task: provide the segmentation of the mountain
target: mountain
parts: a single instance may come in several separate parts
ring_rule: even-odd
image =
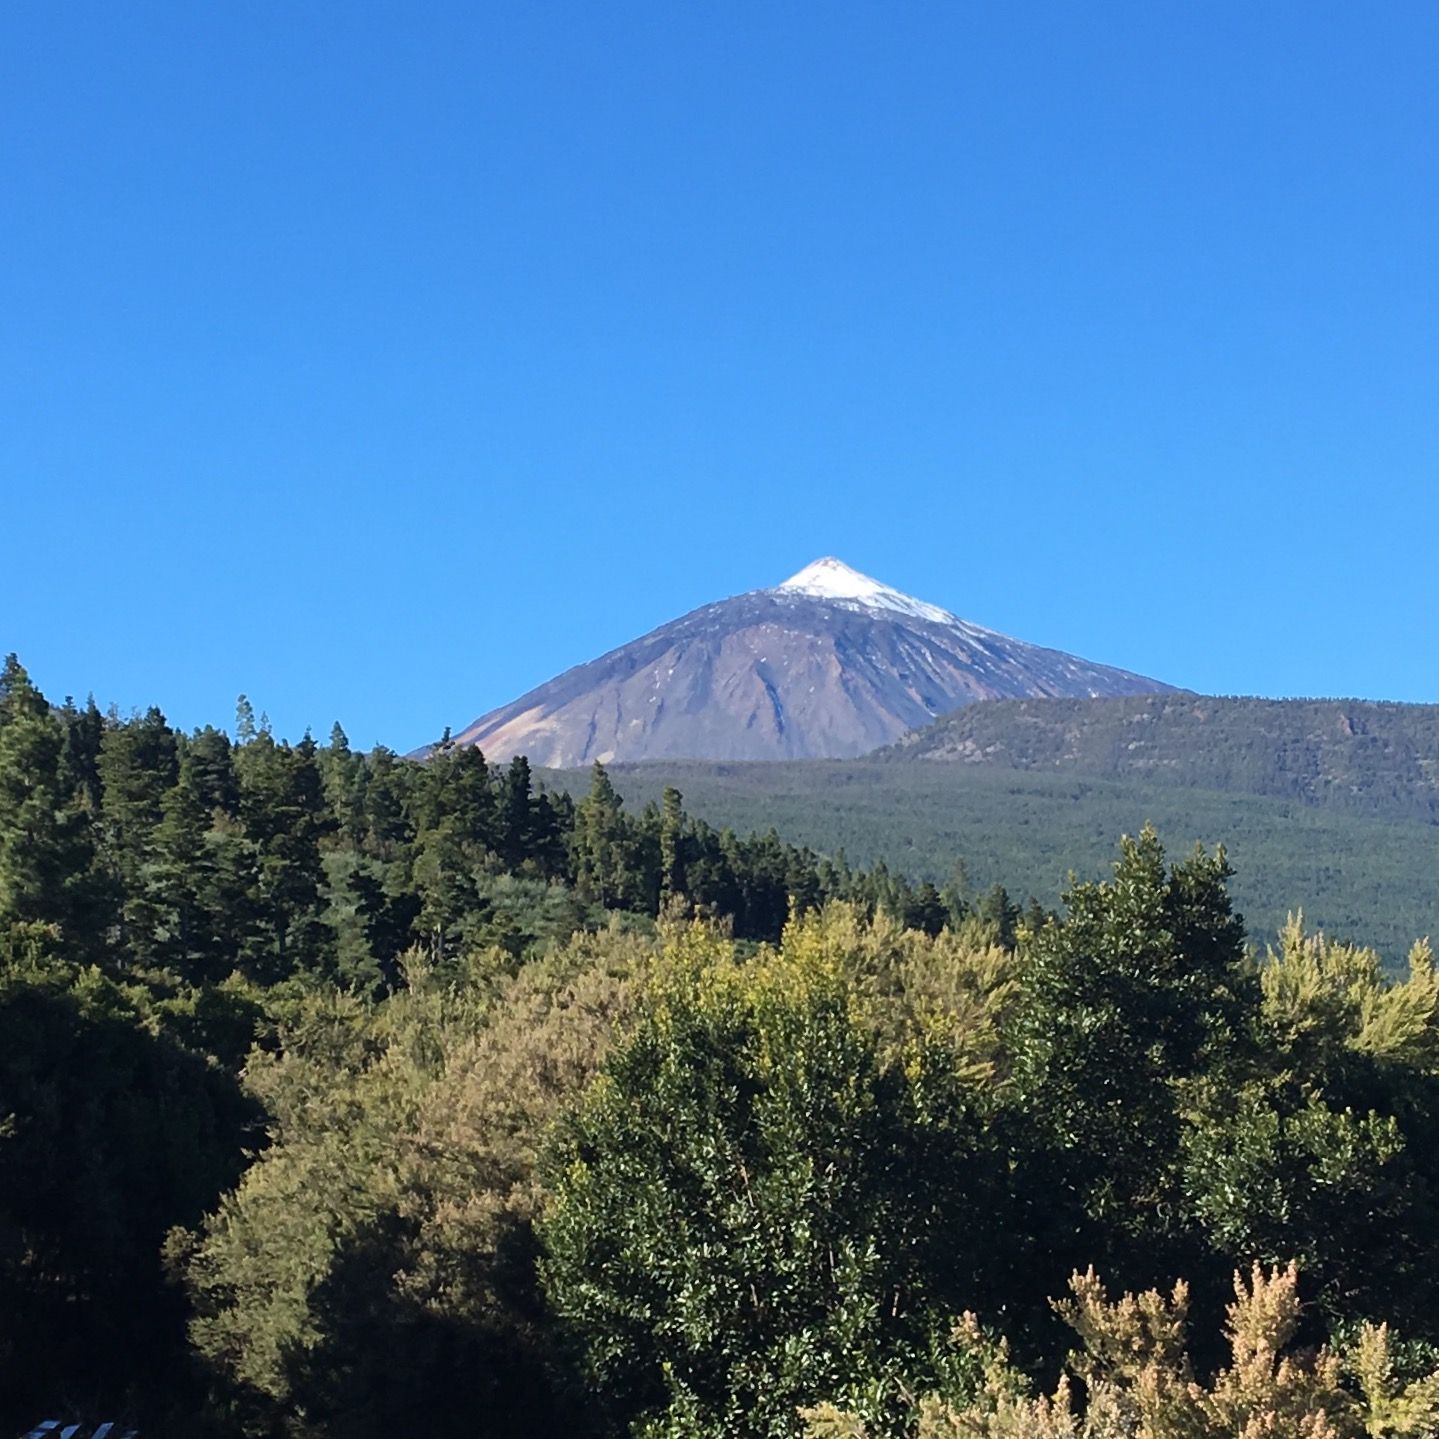
[[[1076,701],[1059,699],[1006,701],[960,711],[906,736],[876,758],[951,764],[1191,787],[1287,799],[1379,818],[1439,824],[1439,706],[1351,700],[1274,700],[1170,694]]]
[[[1033,696],[1103,696],[1174,691],[1165,684],[986,630],[859,573],[834,558],[824,557],[780,585],[705,605],[589,663],[577,666],[469,725],[454,738],[502,761],[523,753],[536,765],[565,769],[590,763],[690,757],[731,760],[853,757],[889,743],[940,714],[980,700]]]

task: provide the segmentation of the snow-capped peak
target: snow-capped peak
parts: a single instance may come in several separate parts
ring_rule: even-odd
[[[778,591],[890,610],[941,624],[952,625],[960,623],[952,613],[903,593],[855,570],[834,557],[827,556],[814,561],[777,587]]]

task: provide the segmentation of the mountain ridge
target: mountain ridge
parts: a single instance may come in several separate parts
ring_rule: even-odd
[[[1353,813],[1439,824],[1439,706],[1356,699],[1274,699],[1188,695],[1114,696],[1089,700],[1004,700],[945,716],[876,753],[877,762],[957,765],[1146,782],[1293,799]]]

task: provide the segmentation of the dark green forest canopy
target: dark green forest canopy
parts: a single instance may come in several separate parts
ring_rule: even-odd
[[[196,981],[237,973],[266,986],[298,976],[387,987],[399,954],[418,943],[439,960],[492,943],[519,955],[536,940],[565,935],[614,911],[653,918],[679,892],[693,908],[731,924],[738,938],[776,940],[790,909],[842,896],[903,911],[926,902],[937,926],[932,891],[895,875],[856,872],[766,830],[745,837],[685,814],[678,791],[660,792],[653,803],[629,812],[598,765],[582,798],[537,783],[524,759],[492,767],[476,749],[442,744],[421,764],[383,749],[357,754],[337,724],[327,745],[276,740],[242,697],[234,738],[211,726],[188,735],[172,729],[157,708],[125,717],[71,704],[52,708],[11,656],[0,691],[0,919],[55,924],[76,951],[119,970],[156,963]]]
[[[1197,842],[1225,844],[1236,867],[1235,900],[1257,941],[1273,938],[1297,903],[1316,927],[1374,945],[1394,964],[1401,964],[1414,935],[1439,934],[1439,825],[1364,816],[1289,798],[1189,787],[1132,776],[1109,780],[1061,770],[1017,770],[965,764],[896,763],[862,760],[767,764],[688,761],[612,767],[611,780],[630,806],[643,806],[671,784],[713,822],[742,830],[772,826],[792,841],[844,852],[855,865],[886,864],[896,871],[944,885],[962,860],[970,888],[981,892],[997,882],[1052,907],[1072,872],[1092,878],[1105,872],[1116,834],[1134,833],[1151,821],[1177,851]],[[588,781],[579,774],[546,772],[546,782],[581,789]]]
[[[1016,904],[1000,818],[1025,812],[1015,774],[940,865],[850,865],[840,853],[870,793],[912,839],[952,766],[766,767],[757,803],[797,794],[816,836],[714,827],[661,782],[650,799],[598,766],[572,790],[444,744],[423,764],[351,749],[338,725],[325,745],[277,740],[242,702],[234,731],[175,732],[157,708],[126,717],[44,699],[12,658],[0,681],[0,1423],[123,1415],[157,1434],[386,1439],[395,1434],[781,1439],[802,1434],[1116,1438],[1145,1430],[1040,1428],[1072,1342],[1049,1302],[1072,1287],[1089,1356],[1074,1370],[1125,1425],[1136,1385],[1169,1385],[1180,1407],[1152,1439],[1229,1439],[1237,1403],[1279,1433],[1421,1439],[1439,1426],[1439,1165],[1439,975],[1422,944],[1396,979],[1373,952],[1289,924],[1261,956],[1231,903],[1232,867],[1222,851],[1168,857],[1152,829],[1124,842],[1106,877],[1072,883],[1058,911]],[[1261,1265],[1235,1303],[1271,1315],[1273,1361],[1226,1380],[1220,1336],[1235,1269]],[[1153,1346],[1122,1331],[1135,1312],[1174,1317],[1150,1298],[1109,1308],[1090,1265],[1119,1293],[1188,1280],[1194,1336]],[[1285,1429],[1299,1404],[1329,1427]],[[1112,1329],[1129,1367],[1102,1369]],[[1298,805],[1332,825],[1374,823]],[[928,780],[897,791],[881,772]]]

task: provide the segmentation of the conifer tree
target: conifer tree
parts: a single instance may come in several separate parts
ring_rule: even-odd
[[[683,853],[684,831],[684,816],[681,792],[672,786],[666,786],[662,794],[659,836],[660,862],[660,905],[665,906],[685,893],[684,857]]]
[[[39,922],[57,925],[76,943],[92,947],[99,942],[99,892],[93,868],[94,848],[89,815],[67,782],[63,765],[64,733],[60,723],[13,653],[0,673],[0,922]]]
[[[1021,915],[1020,907],[1012,901],[1006,888],[1000,883],[995,883],[981,898],[975,908],[975,913],[979,920],[991,927],[996,937],[996,941],[1002,948],[1011,949],[1015,946],[1018,922]]]
[[[368,834],[368,847],[375,855],[387,861],[395,859],[399,851],[412,838],[413,830],[407,811],[404,774],[401,763],[394,752],[383,746],[377,746],[367,757],[362,779],[363,804]]]
[[[254,979],[274,978],[272,918],[262,898],[257,848],[246,836],[240,823],[222,815],[207,837],[208,851],[205,862],[193,876],[196,902],[204,915],[213,972],[224,974],[236,968]]]
[[[258,733],[253,706],[247,696],[243,693],[238,696],[236,706],[236,743],[244,747],[256,739]]]
[[[345,884],[355,906],[374,973],[369,978],[392,990],[400,986],[400,957],[412,943],[420,911],[420,900],[408,875],[407,866],[396,862],[387,865],[361,861],[348,875]]]
[[[626,897],[627,861],[627,839],[620,800],[603,765],[596,761],[592,767],[590,791],[577,808],[574,847],[576,883],[582,895],[607,908],[621,908]]]
[[[364,813],[362,776],[364,771],[364,761],[352,751],[344,728],[336,721],[332,727],[329,744],[321,757],[326,799],[343,839],[350,844],[357,845],[363,840],[366,826]]]
[[[198,798],[207,814],[217,813],[236,819],[239,813],[239,789],[234,760],[234,749],[228,736],[221,730],[208,725],[184,740],[182,748],[191,763]]]
[[[159,961],[194,983],[223,978],[225,969],[217,962],[216,937],[202,896],[214,893],[214,863],[208,842],[209,816],[203,804],[192,758],[188,754],[181,762],[176,783],[163,798],[161,819],[154,836],[154,857],[147,876],[149,906],[156,922],[155,953]]]
[[[151,909],[146,870],[153,857],[153,836],[161,818],[163,797],[176,780],[176,738],[160,711],[153,707],[144,714],[123,722],[113,715],[102,736],[98,764],[102,790],[102,830],[106,862],[115,877],[120,895],[121,944],[137,959],[145,960],[153,956],[156,918]]]
[[[263,731],[244,751],[241,804],[246,836],[255,847],[261,900],[271,944],[270,955],[274,979],[299,971],[322,969],[330,957],[332,934],[324,918],[323,897],[326,883],[319,842],[332,824],[325,802],[314,742],[307,734],[299,745],[277,744]]]
[[[445,816],[455,821],[460,834],[466,842],[483,849],[494,849],[497,825],[497,804],[490,768],[477,746],[459,746],[450,756],[444,805]]]
[[[931,882],[925,881],[913,891],[905,908],[904,922],[907,927],[919,930],[933,937],[938,935],[948,920],[948,911],[938,890]]]
[[[416,924],[425,935],[434,961],[439,962],[452,953],[462,934],[466,921],[476,918],[487,906],[482,906],[476,881],[480,848],[464,838],[458,820],[450,816],[423,833],[416,842],[411,880],[420,906]]]
[[[91,695],[82,711],[68,700],[62,710],[62,721],[65,727],[65,741],[62,757],[62,777],[66,789],[76,793],[92,816],[98,814],[102,803],[102,789],[99,766],[99,757],[105,729],[104,717]]]
[[[535,821],[531,771],[527,758],[522,755],[514,758],[506,769],[500,786],[498,828],[498,848],[505,867],[511,872],[517,871],[529,853],[534,835]]]

